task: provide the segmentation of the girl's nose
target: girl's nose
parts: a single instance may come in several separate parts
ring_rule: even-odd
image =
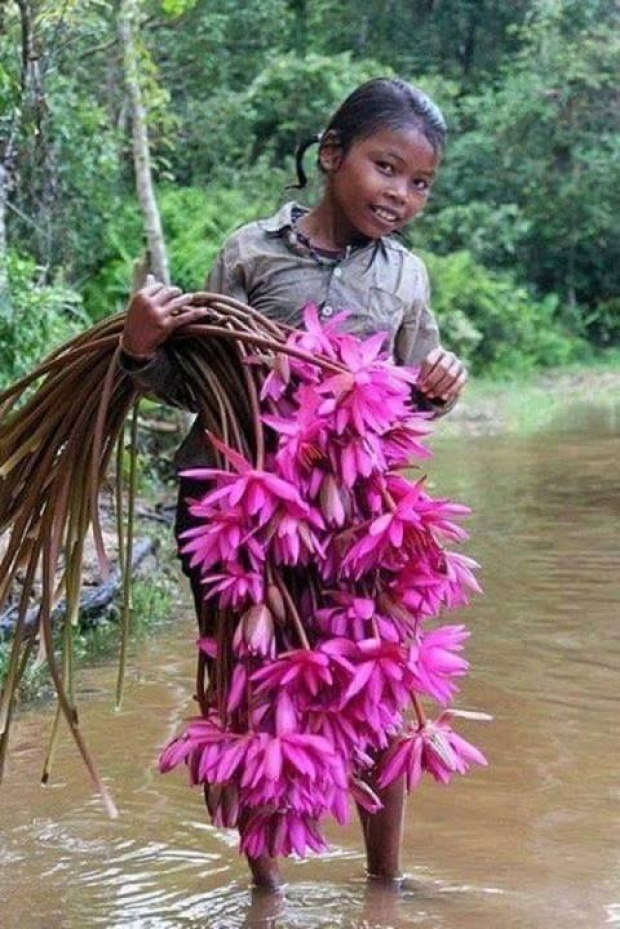
[[[401,180],[393,177],[387,194],[395,201],[403,204],[407,198],[407,184],[406,180]]]

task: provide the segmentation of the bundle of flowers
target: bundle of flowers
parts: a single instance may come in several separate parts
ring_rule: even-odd
[[[394,365],[384,352],[382,334],[363,341],[342,331],[342,316],[322,327],[315,307],[305,308],[305,330],[290,332],[283,352],[270,357],[268,370],[255,356],[246,359],[251,375],[260,385],[260,407],[255,404],[253,455],[208,432],[216,466],[185,472],[210,488],[189,503],[196,525],[183,534],[182,549],[200,570],[211,626],[197,643],[204,661],[213,673],[198,696],[201,712],[163,751],[159,765],[164,772],[185,761],[192,784],[205,785],[214,823],[239,829],[241,850],[252,856],[303,854],[325,847],[319,824],[327,814],[346,822],[350,795],[371,812],[381,807],[373,785],[382,788],[404,774],[408,791],[416,787],[424,771],[444,784],[473,764],[486,765],[483,754],[451,728],[456,715],[485,718],[450,706],[469,665],[461,653],[469,633],[463,625],[436,625],[442,611],[467,605],[470,593],[479,590],[472,560],[447,548],[467,537],[458,520],[469,512],[465,506],[431,496],[416,463],[430,455],[423,441],[430,429],[427,414],[416,411],[412,399],[417,371]],[[421,699],[439,705],[437,719],[427,719]],[[317,356],[332,363],[331,371],[311,361]]]

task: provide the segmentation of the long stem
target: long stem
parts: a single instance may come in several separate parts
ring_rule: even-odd
[[[427,723],[427,719],[418,695],[412,691],[411,694],[412,702],[418,725],[418,729],[423,729]]]
[[[121,637],[116,692],[116,710],[120,709],[122,703],[128,643],[130,631],[131,617],[133,608],[131,590],[134,529],[135,504],[137,481],[137,441],[139,402],[134,405],[131,422],[129,458],[128,500],[127,507],[127,530],[125,544],[122,585]],[[117,475],[117,479],[121,480],[121,475]]]
[[[296,633],[303,648],[307,650],[311,650],[311,646],[298,611],[289,590],[283,581],[279,572],[274,569],[273,574],[274,581],[284,600],[286,606],[294,625]]]

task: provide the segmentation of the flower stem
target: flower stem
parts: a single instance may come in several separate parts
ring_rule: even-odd
[[[289,590],[280,576],[279,572],[273,571],[274,581],[280,592],[292,619],[295,630],[302,646],[305,650],[310,650],[311,646],[298,611]]]
[[[422,730],[426,726],[427,722],[426,716],[420,700],[417,694],[412,691],[411,694],[413,707],[416,717],[418,725],[418,730]]]

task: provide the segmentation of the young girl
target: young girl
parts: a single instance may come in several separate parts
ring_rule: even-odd
[[[398,364],[419,365],[418,404],[441,415],[455,403],[466,381],[466,370],[457,357],[440,346],[437,326],[429,306],[429,285],[424,263],[405,248],[396,234],[425,207],[439,165],[446,136],[444,119],[435,104],[419,90],[398,79],[377,78],[357,87],[332,117],[323,133],[299,147],[297,163],[300,187],[304,187],[303,154],[310,144],[318,141],[318,166],[324,177],[323,195],[312,209],[289,202],[273,217],[241,227],[224,245],[207,280],[206,289],[237,298],[279,322],[300,326],[303,306],[314,302],[325,320],[344,308],[349,312],[346,325],[352,332],[365,337],[379,331],[388,333],[390,351]],[[169,402],[192,409],[191,399],[166,353],[165,342],[178,327],[202,318],[203,310],[188,305],[188,297],[175,288],[150,280],[130,301],[122,342],[122,364],[139,385]],[[370,876],[387,880],[399,880],[404,790],[402,779],[379,793],[384,808],[372,815],[360,810]],[[176,455],[178,470],[206,463],[208,455],[202,425],[198,420]],[[281,883],[276,860],[265,855],[248,860],[256,886],[272,887]],[[186,490],[196,496],[196,481],[186,487],[181,479],[176,535],[192,525],[185,503]],[[204,611],[199,573],[182,558],[183,567],[191,582],[199,618]]]

